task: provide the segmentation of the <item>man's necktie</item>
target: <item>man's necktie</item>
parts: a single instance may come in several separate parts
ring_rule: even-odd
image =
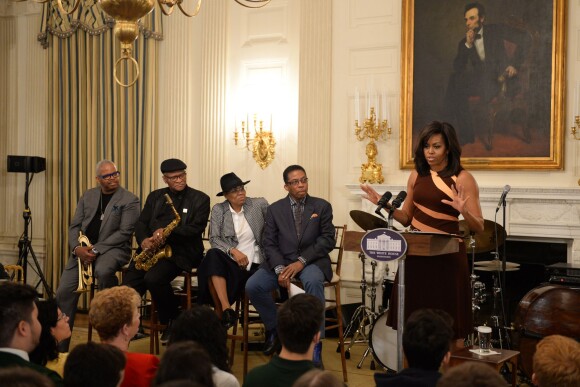
[[[295,227],[298,239],[300,239],[301,225],[301,218],[302,216],[301,211],[301,207],[300,203],[296,203],[292,206],[294,219]]]

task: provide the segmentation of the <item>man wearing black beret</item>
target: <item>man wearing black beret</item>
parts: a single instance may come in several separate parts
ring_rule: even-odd
[[[168,187],[156,190],[149,194],[135,228],[135,233],[139,248],[138,253],[147,250],[154,251],[164,246],[170,246],[172,251],[171,257],[159,259],[148,271],[138,270],[135,266],[135,260],[132,260],[127,273],[124,277],[123,284],[134,288],[142,294],[148,289],[157,304],[160,323],[168,325],[161,338],[161,342],[166,342],[169,336],[171,323],[178,315],[178,303],[170,283],[178,275],[183,271],[189,272],[194,267],[198,266],[203,256],[204,247],[202,241],[202,236],[207,224],[210,210],[210,201],[209,196],[202,192],[187,186],[186,164],[178,159],[169,159],[160,163],[164,181]],[[176,227],[167,235],[164,230],[176,217],[171,207],[167,202],[165,194],[169,195],[177,212],[181,219]]]

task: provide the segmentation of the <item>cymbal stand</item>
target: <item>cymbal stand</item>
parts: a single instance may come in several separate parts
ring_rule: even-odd
[[[476,322],[476,315],[480,308],[479,304],[485,302],[485,285],[478,280],[479,276],[475,274],[475,248],[476,242],[473,233],[470,233],[469,242],[468,248],[471,249],[471,262],[472,260],[470,279],[471,292],[471,296],[472,321]],[[464,343],[468,346],[473,345],[475,337],[473,332],[468,335]]]
[[[352,339],[348,342],[348,346],[345,352],[345,357],[350,359],[350,351],[353,345],[359,343],[367,343],[367,348],[356,368],[360,369],[364,360],[368,354],[370,349],[369,343],[369,339],[366,328],[373,325],[377,317],[374,308],[376,293],[375,272],[376,264],[375,260],[371,262],[372,267],[371,298],[372,309],[366,306],[366,293],[368,285],[366,279],[366,258],[363,252],[358,254],[362,264],[362,275],[360,289],[361,289],[362,297],[361,305],[355,310],[351,319],[344,332],[344,337],[348,337],[354,331]]]
[[[498,275],[502,275],[499,281],[499,286],[496,286],[496,282],[494,277],[494,313],[496,313],[496,304],[497,294],[499,294],[500,303],[499,304],[502,320],[503,330],[505,334],[506,344],[507,349],[511,349],[511,342],[508,334],[509,322],[506,317],[504,297],[504,293],[506,288],[506,281],[505,277],[506,269],[506,250],[507,240],[503,245],[503,256],[501,270],[498,270]],[[499,260],[499,254],[497,218],[497,211],[496,209],[495,218],[495,228],[494,226],[496,248],[494,254],[496,260]],[[504,231],[506,226],[506,207],[505,196],[502,203],[503,212],[502,210],[502,220]],[[502,328],[499,329],[500,346],[503,350],[502,341]],[[498,326],[499,328],[499,321]]]

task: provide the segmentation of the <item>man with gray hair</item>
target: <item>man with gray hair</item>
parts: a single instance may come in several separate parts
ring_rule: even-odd
[[[69,228],[69,245],[71,252],[71,256],[63,272],[57,292],[57,303],[63,313],[69,316],[69,324],[72,330],[78,302],[79,293],[75,292],[79,283],[79,275],[78,260],[84,265],[93,264],[93,274],[100,290],[118,285],[116,272],[129,261],[131,254],[131,240],[135,226],[140,214],[140,202],[138,197],[121,187],[119,183],[120,172],[112,161],[102,160],[96,165],[96,181],[100,186],[88,190],[81,196]],[[80,245],[79,238],[80,231],[91,241],[89,246]],[[61,351],[68,351],[69,339],[60,344]]]

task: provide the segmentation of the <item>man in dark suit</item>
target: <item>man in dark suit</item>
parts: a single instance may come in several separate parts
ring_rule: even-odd
[[[333,275],[329,254],[335,245],[332,206],[324,199],[308,196],[308,180],[304,168],[298,165],[291,165],[284,170],[283,177],[288,196],[272,204],[268,209],[264,231],[263,241],[265,260],[258,271],[247,281],[246,290],[251,301],[259,313],[266,327],[267,337],[264,353],[271,354],[280,347],[276,331],[276,305],[271,295],[273,290],[282,287],[288,289],[294,277],[301,281],[306,292],[317,297],[323,305],[325,304],[324,291],[324,281],[330,281]],[[314,363],[321,363],[320,354],[322,343],[318,342],[314,349]],[[324,337],[324,322],[321,326],[321,337]]]
[[[135,230],[136,239],[140,247],[138,253],[148,249],[156,249],[168,245],[172,250],[172,256],[160,259],[147,271],[137,269],[133,259],[123,280],[123,284],[134,288],[141,294],[148,290],[157,304],[160,323],[168,326],[160,339],[165,344],[169,339],[171,323],[178,316],[178,301],[172,289],[171,282],[183,271],[191,271],[193,267],[197,267],[201,261],[204,249],[202,236],[207,224],[210,210],[210,200],[208,195],[187,185],[186,163],[177,159],[169,159],[162,162],[160,167],[164,181],[169,187],[156,190],[150,193],[147,198]],[[179,222],[168,235],[164,235],[164,229],[177,219],[171,207],[165,197],[166,193],[171,198],[175,210],[180,216]]]
[[[38,319],[38,310],[34,301],[37,296],[35,291],[32,287],[11,282],[0,283],[0,368],[17,367],[26,367],[49,377],[55,386],[63,386],[63,379],[55,372],[39,365],[30,362],[29,355],[39,343],[42,327]]]
[[[465,37],[459,42],[455,59],[453,65],[454,71],[450,78],[445,102],[446,108],[447,120],[456,124],[460,141],[463,144],[474,142],[477,122],[483,121],[482,125],[490,126],[486,108],[493,99],[500,96],[508,97],[514,95],[517,91],[518,79],[518,72],[525,59],[530,42],[530,37],[526,32],[505,24],[485,24],[485,7],[479,3],[470,3],[465,6],[464,14],[467,31]],[[483,113],[475,117],[470,113],[468,99],[477,99]],[[513,50],[506,50],[506,42],[510,44]],[[491,143],[486,143],[487,148],[491,150]]]
[[[79,293],[75,292],[79,283],[79,276],[78,263],[79,259],[84,265],[93,264],[93,274],[96,279],[100,289],[107,288],[118,285],[116,272],[129,261],[131,254],[131,239],[140,211],[140,201],[135,195],[121,187],[119,183],[120,172],[112,161],[102,160],[96,165],[96,180],[100,186],[86,191],[80,199],[69,228],[69,244],[72,254],[62,274],[56,296],[58,305],[63,313],[69,316],[69,324],[72,330],[78,303]],[[79,231],[87,236],[92,246],[81,246],[79,239]],[[60,343],[60,349],[65,352],[69,350],[70,338]]]

